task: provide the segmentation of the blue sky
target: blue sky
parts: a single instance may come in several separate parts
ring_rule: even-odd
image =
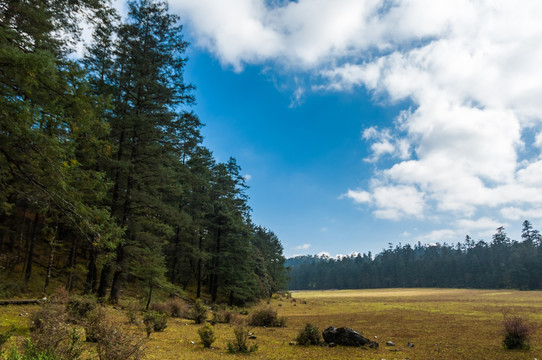
[[[542,229],[542,50],[542,5],[539,1],[449,0],[397,0],[391,1],[361,0],[170,0],[171,10],[181,16],[189,46],[186,79],[197,86],[195,111],[206,124],[205,143],[222,162],[230,156],[237,158],[247,179],[254,222],[272,229],[280,238],[287,256],[325,252],[331,255],[383,250],[390,243],[457,243],[468,234],[475,239],[489,240],[497,227],[503,225],[512,238],[519,239],[522,220],[529,219],[537,229]]]

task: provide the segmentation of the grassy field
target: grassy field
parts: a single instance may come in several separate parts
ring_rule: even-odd
[[[196,331],[201,327],[189,320],[179,319],[170,319],[164,332],[152,334],[150,340],[146,343],[148,359],[217,359],[227,358],[298,359],[322,358],[329,359],[421,359],[542,359],[542,292],[438,289],[390,289],[383,290],[305,291],[292,293],[293,299],[283,297],[271,300],[269,305],[263,303],[259,306],[271,306],[287,319],[287,326],[283,328],[255,328],[251,330],[258,338],[249,342],[258,344],[258,350],[250,355],[231,355],[226,350],[226,343],[234,338],[232,327],[226,324],[217,324],[214,328],[217,340],[211,349],[203,349]],[[288,345],[308,321],[322,330],[331,325],[337,327],[344,326],[351,327],[370,339],[376,338],[380,345],[379,349]],[[538,327],[532,338],[530,350],[505,350],[502,346],[503,313],[519,315]],[[0,307],[0,323],[2,329],[12,324],[22,328],[27,326],[26,312],[35,311],[35,306]],[[109,313],[121,321],[126,321],[123,311],[109,308]],[[389,340],[397,345],[391,348],[384,344]],[[413,342],[414,348],[407,347],[407,342]]]

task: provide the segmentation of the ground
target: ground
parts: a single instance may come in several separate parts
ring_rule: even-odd
[[[542,317],[542,292],[528,292],[508,290],[407,289],[388,289],[383,290],[300,291],[292,293],[292,298],[278,296],[256,306],[270,306],[287,319],[287,326],[283,328],[251,328],[257,339],[248,341],[258,344],[258,350],[250,355],[233,355],[228,353],[226,342],[234,340],[233,329],[229,324],[215,324],[214,329],[217,340],[210,349],[204,349],[196,331],[202,326],[185,319],[170,319],[164,332],[152,334],[146,345],[147,359],[217,359],[238,357],[261,359],[384,359],[388,360],[399,359],[419,360],[440,359],[542,359]],[[345,326],[353,328],[364,336],[377,341],[381,346],[377,349],[341,347],[301,346],[290,344],[308,321],[322,330],[331,325],[337,327]],[[533,334],[530,350],[505,350],[502,345],[503,319],[506,314],[520,316],[539,328]],[[0,331],[13,324],[20,328],[19,333],[24,335],[29,320],[25,314],[36,310],[37,306],[10,306],[0,308]],[[109,307],[108,311],[110,315],[126,323],[124,309]],[[389,347],[384,344],[392,340],[397,346]],[[408,342],[414,343],[414,348],[407,347]]]

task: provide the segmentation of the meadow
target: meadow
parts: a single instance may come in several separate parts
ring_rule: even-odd
[[[321,358],[330,359],[421,359],[538,359],[542,358],[542,292],[506,290],[409,289],[388,289],[384,290],[344,290],[292,292],[292,297],[276,296],[268,302],[263,301],[255,307],[271,307],[287,320],[286,327],[278,328],[252,327],[251,331],[257,337],[249,343],[258,344],[258,350],[248,355],[227,353],[227,342],[234,340],[233,329],[230,324],[215,324],[214,331],[217,339],[210,349],[203,348],[197,332],[200,327],[190,320],[175,318],[169,319],[167,328],[162,332],[152,333],[146,345],[146,359],[220,359],[226,358],[297,359]],[[365,337],[376,340],[381,345],[376,349],[364,348],[290,345],[307,322],[322,330],[331,325],[337,327],[345,326],[353,328]],[[505,350],[502,345],[503,335],[503,321],[505,315],[518,315],[537,327],[532,337],[530,350]],[[28,325],[28,318],[25,314],[36,310],[37,306],[15,306],[0,307],[0,331],[11,325],[16,325],[23,336]],[[127,324],[125,311],[119,307],[107,307],[108,315]],[[395,346],[386,346],[387,341],[395,342]],[[406,346],[410,341],[415,347]]]

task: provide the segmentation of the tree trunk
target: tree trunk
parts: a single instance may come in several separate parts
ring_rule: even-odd
[[[97,250],[92,244],[89,253],[89,258],[88,269],[85,286],[85,293],[89,294],[96,292],[97,280],[97,268],[96,264],[97,258]]]
[[[50,251],[49,258],[47,266],[45,282],[44,287],[44,292],[45,294],[47,290],[49,285],[52,272],[53,264],[54,264],[55,242],[56,238],[58,229],[58,223],[55,227],[55,231],[54,231],[52,239],[49,242]]]
[[[148,311],[151,301],[153,290],[153,285],[152,281],[150,281],[149,286],[149,292],[147,301],[145,310]]]
[[[108,284],[107,283],[111,270],[111,264],[108,260],[102,267],[102,268],[100,276],[100,282],[98,287],[97,294],[98,298],[102,299],[105,298],[107,291]]]
[[[70,269],[67,282],[65,288],[70,292],[72,291],[73,287],[73,282],[75,270],[76,263],[77,247],[78,242],[77,241],[77,237],[74,237],[72,243],[72,247],[70,251]]]
[[[213,269],[214,273],[211,279],[211,296],[212,302],[216,302],[218,293],[218,276],[219,260],[220,248],[221,234],[220,229],[218,229],[217,234],[216,244],[214,258],[214,262]]]
[[[116,268],[113,277],[110,294],[109,301],[114,304],[118,303],[120,290],[121,286],[121,277],[123,276],[124,256],[124,245],[118,245],[117,250]]]
[[[35,244],[38,230],[37,231],[39,219],[38,213],[35,213],[32,229],[32,233],[29,246],[26,266],[24,280],[25,288],[28,288],[28,283],[30,279],[32,271],[32,267],[34,251]]]

